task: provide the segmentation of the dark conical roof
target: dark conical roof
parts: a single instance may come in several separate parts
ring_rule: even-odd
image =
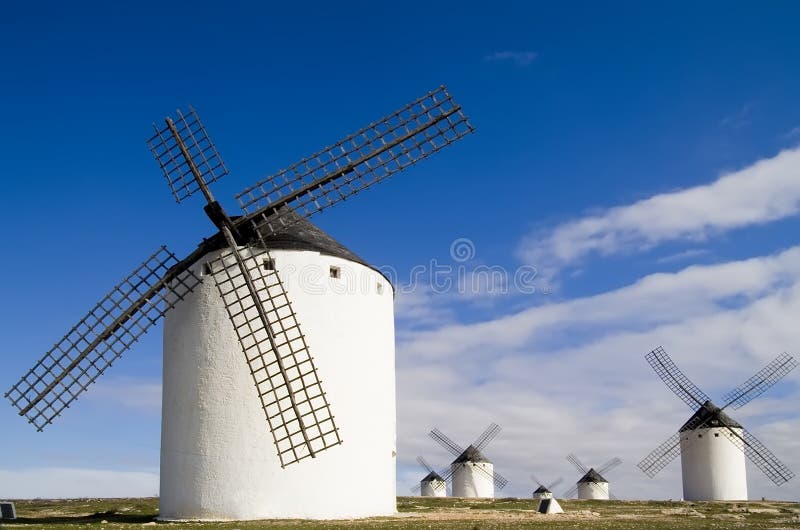
[[[265,232],[258,234],[250,223],[246,223],[238,228],[240,236],[236,239],[240,244],[261,247],[278,250],[301,250],[315,251],[321,254],[340,258],[358,263],[380,272],[362,258],[347,248],[309,220],[290,209],[281,216],[281,222],[286,226],[279,233],[262,236]],[[208,252],[227,247],[224,237],[218,232],[213,236],[203,241]],[[233,221],[239,218],[233,217]]]
[[[544,486],[542,485],[541,485],[532,493],[536,494],[543,493],[551,493],[551,491]]]
[[[582,477],[578,481],[578,483],[592,483],[609,482],[591,467],[588,472]]]
[[[470,462],[474,463],[481,462],[490,462],[477,448],[471,445],[466,449],[453,461],[453,464],[460,463]]]
[[[434,471],[429,472],[421,481],[422,482],[443,481],[445,480],[439,475],[439,474]]]
[[[678,431],[683,432],[693,430],[697,428],[703,428],[722,427],[726,426],[736,428],[742,428],[741,424],[731,418],[709,400],[704,403],[689,419]]]

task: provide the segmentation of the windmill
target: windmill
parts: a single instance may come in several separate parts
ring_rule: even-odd
[[[563,478],[560,477],[556,480],[546,485],[533,474],[531,474],[530,477],[534,482],[534,483],[538,485],[537,489],[533,491],[533,498],[538,499],[543,498],[543,495],[548,494],[552,495],[552,490],[557,486],[563,482]]]
[[[611,459],[596,469],[587,467],[573,454],[568,454],[567,459],[582,475],[577,482],[571,489],[564,493],[564,498],[569,498],[573,496],[577,493],[579,499],[591,499],[608,500],[609,498],[616,499],[610,492],[608,480],[603,477],[603,474],[608,472],[622,463],[622,460],[617,457]]]
[[[476,440],[465,449],[461,447],[441,432],[438,428],[434,428],[428,435],[456,458],[451,464],[450,470],[453,497],[480,498],[494,498],[494,487],[501,489],[509,482],[494,470],[493,464],[480,452],[497,436],[501,429],[497,424],[492,423],[486,429]]]
[[[450,475],[450,470],[445,470],[438,472],[433,469],[421,456],[417,456],[417,461],[421,467],[428,472],[418,485],[412,488],[413,493],[419,492],[421,496],[446,497],[447,493],[446,481]]]
[[[781,485],[795,476],[778,458],[747,430],[723,411],[728,407],[738,409],[764,392],[797,366],[797,360],[784,352],[745,382],[723,396],[724,406],[718,407],[680,371],[661,346],[645,355],[648,362],[666,385],[695,412],[678,431],[654,450],[637,465],[651,479],[680,453],[682,466],[683,494],[685,500],[747,500],[745,454],[775,485]]]
[[[545,514],[553,514],[564,513],[563,509],[555,498],[553,497],[552,490],[564,480],[560,478],[547,485],[546,485],[533,474],[531,474],[531,479],[539,486],[533,493],[533,499],[538,499],[537,512]]]
[[[440,87],[370,125],[244,190],[237,198],[243,214],[231,217],[212,194],[209,185],[229,173],[194,109],[165,120],[148,143],[178,203],[200,191],[206,200],[204,210],[218,231],[182,260],[163,246],[112,290],[4,395],[40,431],[52,422],[150,328],[165,316],[160,515],[164,519],[254,519],[270,517],[342,518],[395,513],[395,431],[393,307],[389,281],[306,219],[385,179],[473,132],[472,126],[444,87]],[[369,488],[351,467],[356,460],[372,471]],[[355,293],[339,284],[354,276],[366,287]],[[314,281],[296,271],[323,273]]]

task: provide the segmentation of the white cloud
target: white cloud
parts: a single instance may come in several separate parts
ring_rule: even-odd
[[[147,413],[159,413],[161,408],[162,387],[160,381],[146,380],[124,377],[102,379],[92,387],[91,391],[86,394],[88,400],[105,405],[116,406],[120,405],[124,407]]]
[[[725,174],[712,183],[673,192],[656,195],[629,205],[611,208],[601,213],[566,222],[551,229],[536,232],[526,237],[520,245],[519,253],[528,262],[551,274],[563,266],[576,264],[592,253],[605,255],[646,250],[668,241],[699,241],[719,233],[746,226],[766,223],[798,214],[800,210],[800,148],[783,151],[774,157],[761,160],[743,169]]]
[[[77,498],[90,497],[99,498],[146,497],[157,495],[159,486],[159,477],[157,472],[126,471],[51,467],[14,470],[0,469],[0,498],[15,499],[40,498]]]
[[[497,51],[485,56],[485,60],[493,62],[502,61],[510,61],[514,63],[518,66],[528,66],[538,57],[538,53],[531,51]]]
[[[491,420],[501,424],[505,429],[487,451],[500,472],[513,481],[503,494],[529,495],[533,485],[528,477],[531,470],[546,479],[565,476],[564,491],[578,475],[563,457],[574,451],[588,464],[597,465],[616,455],[626,463],[609,474],[615,494],[629,498],[680,498],[680,463],[673,463],[651,481],[634,465],[682,424],[692,412],[666,389],[642,357],[655,346],[664,345],[681,369],[713,399],[747,379],[781,351],[791,350],[800,338],[796,323],[800,315],[800,246],[775,255],[716,265],[690,267],[676,273],[650,275],[627,287],[595,296],[527,309],[514,314],[474,324],[449,324],[437,329],[403,333],[398,344],[399,478],[402,492],[422,476],[413,460],[420,453],[438,469],[452,459],[424,434],[436,425],[464,446],[472,441]],[[795,472],[800,468],[795,439],[800,435],[800,420],[794,406],[800,396],[796,373],[792,373],[776,389],[731,415],[743,423]],[[798,480],[777,488],[751,465],[748,477],[752,497],[795,498],[800,492]]]

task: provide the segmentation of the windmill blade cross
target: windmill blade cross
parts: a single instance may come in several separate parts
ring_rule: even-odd
[[[495,423],[491,423],[479,437],[475,441],[472,445],[479,451],[485,448],[497,435],[501,431],[501,427]]]
[[[544,486],[544,484],[535,474],[531,473],[530,476],[530,477],[534,482],[540,486]]]
[[[710,399],[679,370],[672,360],[661,346],[658,347],[644,356],[656,373],[668,387],[671,390],[693,410],[702,405]]]
[[[258,233],[266,236],[285,227],[287,220],[284,212],[289,207],[303,217],[309,217],[381,181],[427,157],[469,134],[474,130],[458,105],[444,87],[440,87],[391,114],[367,126],[338,142],[253,185],[236,196],[247,216],[240,222],[252,222]]]
[[[737,409],[748,403],[753,399],[763,393],[790,372],[798,365],[797,361],[793,357],[786,353],[782,353],[766,366],[738,387],[729,392],[723,396],[723,409],[729,406]]]
[[[184,184],[189,193],[196,187],[202,192],[207,202],[205,212],[221,233],[228,247],[210,266],[215,273],[214,279],[247,361],[282,467],[295,463],[341,443],[336,425],[303,334],[276,270],[263,271],[255,259],[247,260],[238,249],[238,229],[221,205],[214,199],[202,168],[210,168],[206,152],[214,159],[220,158],[201,124],[198,138],[178,110],[184,129],[179,128],[171,118],[165,118],[167,127],[164,133],[157,131],[158,141],[166,147],[152,150],[174,191],[169,168],[176,168],[183,178],[190,173],[195,184],[190,188]],[[169,161],[165,168],[158,153],[167,153]],[[180,171],[184,166],[175,166],[178,157],[183,158],[186,170]],[[268,261],[274,262],[265,251]],[[210,144],[210,151],[202,149]],[[195,121],[200,122],[192,110]]]
[[[428,435],[454,456],[458,456],[464,452],[464,448],[462,448],[438,429],[439,428],[434,428]]]
[[[584,465],[578,458],[575,454],[571,453],[565,458],[574,465],[579,472],[584,474],[588,472],[589,468]]]
[[[231,319],[249,367],[283,467],[309,457],[315,457],[316,453],[340,444],[341,440],[311,355],[281,280],[275,270],[264,270],[263,255],[271,260],[267,251],[248,258],[244,257],[233,245],[210,265],[221,297]]]
[[[602,475],[602,474],[610,471],[618,466],[622,464],[622,460],[618,457],[614,457],[605,463],[596,470],[598,474]]]
[[[179,263],[174,254],[163,246],[116,286],[5,394],[15,408],[40,431],[57,417],[127,350],[171,309],[201,282],[188,268],[200,256],[197,251]]]

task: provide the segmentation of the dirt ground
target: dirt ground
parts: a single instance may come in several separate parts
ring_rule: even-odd
[[[734,502],[612,501],[559,500],[567,514],[543,515],[536,512],[536,500],[512,498],[489,500],[442,498],[399,497],[397,516],[354,520],[332,521],[282,520],[214,523],[206,522],[167,523],[155,521],[158,511],[157,498],[128,499],[16,500],[18,520],[0,522],[2,530],[40,528],[48,530],[86,528],[125,529],[155,526],[192,529],[322,529],[326,528],[389,529],[456,529],[460,530],[549,528],[624,529],[720,529],[737,528],[770,529],[800,529],[800,503],[769,501]]]

